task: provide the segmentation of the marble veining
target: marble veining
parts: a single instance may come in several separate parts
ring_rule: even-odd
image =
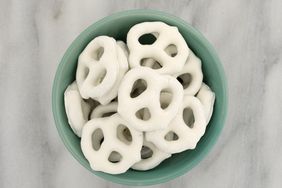
[[[104,1],[92,0],[79,1],[73,0],[54,0],[46,1],[28,0],[24,1],[16,0],[7,1],[0,0],[0,107],[0,169],[0,188],[29,187],[99,187],[103,188],[118,187],[127,187],[105,181],[93,175],[76,162],[63,145],[56,131],[51,111],[51,87],[56,68],[64,52],[74,38],[90,24],[114,12],[130,9],[137,9],[141,8],[162,10],[179,16],[200,30],[214,46],[220,57],[226,72],[229,86],[229,112],[226,125],[216,145],[204,160],[187,174],[168,183],[149,187],[169,188],[186,187],[194,188],[213,187],[221,188],[230,187],[238,187],[275,188],[282,187],[282,149],[281,145],[282,141],[282,90],[280,86],[282,79],[282,0],[262,1],[255,0],[247,1],[217,0],[219,1],[190,0],[186,1],[164,0],[149,1],[113,0]]]

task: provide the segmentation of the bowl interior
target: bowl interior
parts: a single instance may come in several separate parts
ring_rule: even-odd
[[[218,58],[214,50],[204,37],[197,31],[189,25],[180,19],[162,12],[146,10],[136,10],[118,13],[100,20],[89,27],[76,38],[66,52],[58,68],[54,82],[53,88],[52,105],[55,122],[59,133],[65,145],[72,154],[82,165],[95,174],[105,179],[118,183],[130,185],[147,185],[165,182],[185,173],[198,163],[208,152],[215,142],[224,124],[227,108],[226,82],[223,70]],[[202,61],[202,66],[204,74],[204,80],[212,89],[216,95],[216,99],[214,108],[214,112],[205,134],[197,145],[196,149],[183,152],[179,154],[175,154],[170,158],[166,160],[157,167],[151,170],[145,172],[130,170],[123,174],[117,175],[112,175],[100,172],[92,171],[80,148],[80,140],[72,131],[68,124],[67,118],[65,113],[63,95],[66,88],[71,82],[75,80],[75,75],[78,56],[85,47],[91,40],[100,35],[108,35],[120,40],[126,41],[126,35],[131,26],[144,21],[161,21],[173,26],[177,26],[189,46]]]

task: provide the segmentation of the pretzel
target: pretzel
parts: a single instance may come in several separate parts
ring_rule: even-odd
[[[118,76],[119,72],[119,63],[117,58],[118,54],[115,39],[105,36],[99,36],[90,42],[79,56],[77,69],[76,76],[78,87],[82,97],[86,99],[90,98],[94,98],[101,97],[105,94],[110,91],[110,90],[114,85]]]
[[[194,149],[197,143],[203,135],[207,124],[205,120],[205,116],[202,104],[196,97],[187,95],[184,98],[182,107],[179,110],[175,118],[171,122],[168,127],[164,129],[151,132],[145,132],[145,139],[153,143],[160,149],[166,152],[171,153],[178,153],[188,149]],[[184,117],[188,121],[188,126],[185,122]],[[175,138],[171,139],[171,134],[173,134]],[[188,110],[187,111],[184,109],[191,109],[193,113]],[[170,138],[166,138],[170,133]],[[194,123],[192,122],[194,118]]]
[[[88,120],[88,117],[90,112],[91,106],[83,100],[78,90],[77,84],[75,81],[70,85],[68,86],[64,93],[64,100],[66,113],[68,120],[68,122],[71,128],[76,135],[80,137],[81,136],[81,132],[84,125]]]
[[[174,77],[166,75],[162,75],[158,74],[153,70],[149,68],[145,67],[141,67],[132,69],[126,73],[120,86],[118,96],[118,111],[124,119],[126,119],[136,130],[143,131],[151,131],[165,128],[173,118],[176,114],[179,108],[182,101],[183,95],[183,90],[181,85]],[[169,105],[162,106],[160,99],[160,94],[167,92],[172,93],[171,101]],[[145,90],[141,93],[137,91],[137,95],[134,90],[135,86],[138,81],[143,82]],[[143,111],[149,114],[145,119],[138,114]]]
[[[112,174],[118,174],[123,173],[131,167],[132,165],[141,160],[140,151],[142,146],[143,140],[142,132],[139,132],[135,130],[124,120],[117,114],[107,118],[101,118],[93,119],[87,122],[84,127],[82,133],[81,141],[81,145],[82,151],[84,155],[89,162],[92,169],[98,171],[100,171]],[[124,136],[120,137],[117,135],[124,135],[117,132],[125,132],[127,129],[131,136],[131,140],[128,139],[128,136]]]
[[[140,67],[143,59],[151,58],[160,63],[161,68],[154,70],[157,72],[163,74],[174,74],[178,72],[182,69],[189,54],[189,49],[184,39],[176,27],[170,26],[164,23],[160,22],[144,22],[135,25],[130,29],[127,35],[127,44],[130,52],[129,59],[130,67]],[[141,44],[138,39],[145,34],[151,34],[156,37],[156,41],[152,44]],[[166,49],[171,47],[172,46],[176,49],[177,53],[173,55],[168,53]]]
[[[151,169],[157,166],[164,160],[170,157],[171,155],[171,154],[164,152],[158,149],[153,143],[149,142],[144,138],[143,141],[143,145],[141,151],[141,161],[138,162],[134,164],[131,168],[136,170],[140,170],[142,171]]]
[[[96,118],[100,118],[112,116],[113,114],[117,113],[117,108],[118,104],[117,102],[114,102],[110,103],[106,105],[100,105],[95,108],[92,112],[90,117],[91,119]]]
[[[210,120],[213,112],[213,107],[215,100],[215,95],[213,91],[204,83],[202,83],[202,85],[197,95],[196,96],[201,102],[202,103],[206,118],[207,124]]]
[[[201,67],[201,61],[191,50],[188,58],[183,68],[180,72],[176,73],[175,76],[181,83],[184,89],[184,95],[195,95],[199,90],[202,84],[203,79],[203,75]]]
[[[118,54],[117,59],[118,57],[119,69],[118,76],[114,84],[111,89],[107,93],[100,97],[97,97],[96,100],[97,100],[102,104],[104,105],[109,103],[110,101],[116,97],[117,97],[118,90],[120,83],[123,78],[124,74],[128,71],[128,63],[127,58],[125,53],[127,53],[119,46],[123,44],[120,41],[118,45],[116,45],[116,46]]]
[[[129,51],[127,46],[123,41],[119,40],[118,42],[117,40],[117,45],[120,46],[124,53],[127,58],[128,58],[129,54]]]

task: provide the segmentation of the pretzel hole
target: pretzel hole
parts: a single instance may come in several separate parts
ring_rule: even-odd
[[[108,162],[109,161],[112,163],[117,163],[121,161],[122,159],[122,157],[120,153],[116,151],[112,151],[109,156],[108,158]]]
[[[143,145],[141,151],[141,159],[147,159],[153,156],[153,152],[152,149],[148,147]]]
[[[188,87],[190,84],[192,80],[192,78],[191,74],[187,73],[183,74],[177,77],[177,80],[182,84],[183,88],[184,89],[188,88]]]
[[[92,110],[94,109],[99,105],[101,104],[97,101],[91,98],[88,99],[84,99],[84,101],[90,105]]]
[[[100,47],[96,50],[95,50],[93,54],[91,54],[93,59],[97,61],[99,61],[102,56],[103,56],[104,52],[104,48],[102,47]]]
[[[107,72],[106,69],[102,69],[99,73],[96,74],[98,74],[94,80],[93,85],[94,86],[96,86],[102,83],[105,77]]]
[[[193,110],[189,107],[188,107],[184,109],[183,112],[183,119],[185,123],[189,128],[193,128],[194,126],[195,119],[194,118]]]
[[[145,34],[141,36],[140,36],[138,40],[140,44],[145,45],[151,45],[156,41],[159,34],[157,33],[148,33],[146,34]]]
[[[132,88],[130,95],[131,98],[135,98],[142,94],[147,88],[147,82],[143,79],[139,79],[135,81]]]
[[[162,68],[162,64],[156,60],[152,58],[142,58],[140,62],[140,65],[145,67],[149,67],[156,70],[157,69],[158,69]]]
[[[177,55],[178,51],[176,45],[172,44],[171,44],[167,46],[164,51],[171,57],[175,57]]]
[[[162,90],[161,90],[159,99],[160,101],[160,105],[163,110],[165,110],[170,104],[172,100],[172,92],[168,89],[164,89]]]
[[[117,97],[113,99],[112,98],[111,102],[118,102],[118,97]]]
[[[146,121],[150,119],[151,118],[151,114],[149,109],[146,107],[147,108],[143,108],[137,111],[135,114],[138,119]]]
[[[104,141],[104,138],[103,131],[99,128],[95,130],[92,135],[92,146],[95,151],[98,151],[99,150],[101,146]]]
[[[101,117],[109,117],[118,112],[115,111],[113,111],[109,112],[103,113]]]
[[[118,124],[117,131],[117,138],[124,143],[129,145],[132,141],[132,136],[130,131],[125,125],[121,124],[119,126]]]
[[[165,136],[165,138],[164,136],[165,140],[170,141],[175,141],[179,139],[178,135],[174,132],[173,131],[169,131]]]

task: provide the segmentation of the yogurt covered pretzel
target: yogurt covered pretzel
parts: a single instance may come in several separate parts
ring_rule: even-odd
[[[65,108],[68,119],[69,124],[75,134],[80,137],[81,136],[81,132],[84,125],[88,120],[88,118],[91,108],[90,104],[89,104],[83,100],[78,90],[77,84],[78,83],[74,82],[72,84],[68,86],[64,94],[64,98]]]
[[[131,69],[125,76],[120,86],[118,96],[118,111],[124,119],[125,118],[136,130],[143,131],[151,131],[167,127],[169,123],[177,113],[183,98],[183,90],[181,84],[174,78],[172,76],[156,74],[155,70],[145,67]],[[161,107],[160,96],[162,92],[168,92],[172,94],[171,100],[169,105],[165,107]],[[143,92],[131,97],[131,94],[135,92],[133,90],[136,82],[140,81],[140,80],[144,82],[145,88]],[[149,114],[145,119],[138,115],[143,111]]]
[[[114,85],[117,79],[119,72],[119,64],[117,47],[115,39],[107,36],[99,36],[94,39],[90,42],[79,56],[77,69],[76,76],[77,83],[82,97],[86,99],[91,98],[96,99],[97,97],[101,97],[105,94],[110,91],[110,90]]]
[[[199,90],[202,84],[203,79],[203,75],[201,67],[201,61],[191,50],[188,58],[183,68],[180,72],[176,73],[175,76],[181,83],[184,89],[184,95],[195,95]]]
[[[117,77],[115,82],[111,89],[105,94],[103,96],[95,98],[103,105],[107,104],[113,99],[118,96],[117,95],[119,86],[124,75],[128,70],[128,61],[126,55],[126,47],[124,46],[125,44],[120,41],[121,42],[118,42],[116,46],[117,50],[117,56],[119,68]],[[122,46],[124,47],[121,47]]]
[[[129,59],[130,67],[140,67],[143,58],[151,58],[155,60],[160,63],[162,67],[155,70],[159,73],[164,74],[174,74],[182,69],[189,54],[189,49],[184,39],[176,27],[170,26],[162,22],[145,22],[134,25],[130,30],[127,35],[127,44],[130,52]],[[139,38],[146,34],[151,34],[156,37],[156,41],[152,44],[148,45],[144,45],[139,42]],[[173,56],[167,53],[166,48],[173,46],[177,49],[177,53]]]
[[[201,102],[203,106],[206,118],[207,124],[210,120],[213,112],[213,107],[215,100],[215,95],[213,91],[204,83],[202,83],[202,85],[199,91],[196,96]]]
[[[117,40],[117,46],[118,44],[119,48],[120,46],[123,51],[126,57],[128,58],[129,54],[129,51],[127,46],[123,41],[119,40],[118,42]]]
[[[87,160],[89,161],[90,165],[93,170],[107,172],[105,173],[118,174],[123,173],[131,167],[132,165],[141,160],[140,151],[142,146],[143,140],[142,132],[138,132],[130,127],[129,123],[124,120],[117,114],[107,118],[101,118],[93,119],[87,122],[82,131],[81,144],[82,151]],[[129,141],[127,136],[122,136],[124,135],[117,132],[123,131],[125,126],[130,131],[131,139]]]
[[[146,132],[145,134],[146,140],[151,142],[155,144],[158,148],[166,152],[171,153],[178,153],[188,149],[195,149],[196,145],[200,139],[203,135],[207,124],[205,118],[203,107],[200,101],[196,97],[187,95],[184,97],[183,104],[176,116],[171,122],[168,127],[164,129],[151,132]],[[172,138],[167,139],[166,136],[172,133],[175,134],[177,138],[171,139]],[[183,118],[187,118],[187,122],[190,123],[188,126]],[[190,107],[191,111],[187,110],[184,109],[189,109]],[[194,118],[194,122],[188,122],[193,120]]]

